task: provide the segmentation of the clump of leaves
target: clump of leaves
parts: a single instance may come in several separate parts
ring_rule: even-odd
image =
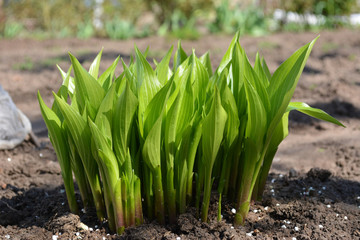
[[[73,173],[76,179],[85,208],[95,206],[100,221],[106,217],[112,230],[122,234],[125,227],[142,224],[144,215],[163,224],[167,219],[172,222],[191,205],[195,205],[202,220],[207,221],[211,191],[216,187],[219,195],[219,219],[221,219],[221,200],[224,195],[236,205],[235,224],[243,224],[249,211],[250,201],[261,197],[272,161],[280,143],[288,134],[288,113],[293,110],[342,126],[338,121],[321,110],[313,108],[304,103],[290,102],[301,73],[316,39],[299,49],[271,75],[264,59],[257,55],[253,67],[239,43],[239,34],[236,34],[217,69],[213,72],[208,52],[199,58],[194,51],[188,56],[179,43],[173,59],[173,67],[169,66],[173,48],[169,50],[154,70],[143,53],[135,46],[135,59],[127,65],[121,60],[124,70],[118,77],[114,74],[119,58],[99,77],[99,68],[102,51],[97,56],[88,70],[84,69],[74,56],[70,54],[71,66],[67,72],[60,70],[64,82],[55,96],[52,108],[47,107],[38,92],[40,107],[62,170],[69,205],[72,212],[79,212],[74,193]]]

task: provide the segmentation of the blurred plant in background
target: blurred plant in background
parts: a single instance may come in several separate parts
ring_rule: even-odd
[[[350,26],[349,18],[348,17],[351,13],[355,13],[360,10],[358,5],[357,0],[295,0],[291,1],[281,0],[279,8],[290,14],[294,15],[294,13],[299,14],[298,16],[303,19],[289,23],[285,21],[282,22],[282,30],[297,30],[327,29],[331,29],[336,28],[340,26]]]
[[[215,33],[221,32],[229,34],[239,31],[241,35],[246,34],[255,35],[257,36],[266,34],[268,32],[271,19],[267,16],[265,16],[264,12],[260,7],[253,4],[245,7],[238,6],[234,8],[230,8],[229,0],[222,0],[221,4],[215,9],[216,14],[216,18],[213,22],[209,24],[209,28],[210,32]]]
[[[349,14],[359,11],[357,0],[295,0],[291,1],[281,0],[145,0],[48,0],[44,1],[34,0],[0,0],[0,37],[9,38],[21,37],[26,38],[53,38],[76,37],[83,39],[94,37],[105,37],[113,39],[125,39],[137,37],[143,37],[156,34],[162,36],[171,36],[182,39],[197,39],[203,34],[215,33],[232,35],[236,32],[249,35],[262,35],[276,31],[286,31],[317,30],[325,28],[347,27],[349,23]]]

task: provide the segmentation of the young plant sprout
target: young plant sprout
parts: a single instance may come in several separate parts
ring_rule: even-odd
[[[290,111],[295,110],[316,118],[342,126],[340,122],[321,110],[300,102],[290,102],[305,63],[317,38],[299,49],[271,74],[264,59],[257,55],[253,67],[239,42],[239,33],[233,39],[217,69],[213,72],[208,52],[199,58],[194,51],[188,56],[179,44],[174,56],[173,67],[169,66],[173,47],[153,69],[143,53],[135,47],[135,58],[127,65],[121,60],[124,70],[118,77],[114,74],[119,58],[99,77],[99,68],[102,51],[96,57],[87,72],[75,57],[70,54],[71,66],[66,73],[59,67],[64,82],[55,97],[52,109],[46,106],[38,92],[38,98],[42,114],[49,131],[49,138],[53,145],[60,164],[69,206],[72,212],[79,213],[75,196],[73,178],[74,174],[85,209],[94,206],[100,221],[107,217],[111,230],[120,234],[127,227],[142,224],[144,215],[163,224],[168,220],[175,223],[177,215],[185,212],[188,206],[195,206],[203,221],[208,221],[208,211],[212,190],[217,189],[219,196],[218,220],[221,220],[221,200],[225,197],[234,203],[235,225],[244,224],[252,199],[261,199],[272,162],[279,145],[288,134],[288,116]]]

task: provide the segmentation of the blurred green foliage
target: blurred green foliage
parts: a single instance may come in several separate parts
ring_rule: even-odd
[[[246,34],[255,35],[257,36],[266,34],[268,32],[270,19],[264,15],[264,11],[260,8],[253,5],[251,5],[245,8],[235,7],[236,8],[231,8],[228,0],[223,0],[219,6],[215,9],[216,13],[216,17],[214,21],[209,24],[209,30],[214,33],[223,32],[228,34],[232,34],[237,31],[239,31],[241,35]]]
[[[357,6],[357,0],[294,0],[290,1],[286,0],[281,0],[281,8],[287,11],[290,11],[302,14],[307,13],[320,14],[326,16],[334,16],[347,15],[355,11],[359,10]]]
[[[25,26],[29,24],[30,31],[34,28],[38,28],[55,34],[60,31],[65,27],[69,28],[74,34],[79,24],[84,22],[84,19],[89,19],[92,15],[92,10],[86,6],[84,1],[72,0],[48,0],[44,1],[34,0],[11,0],[5,6],[5,11],[8,18],[22,22]]]
[[[311,26],[311,29],[330,28],[345,24],[343,20],[337,16],[351,13],[359,10],[356,0],[257,0],[236,1],[230,0],[107,0],[0,0],[0,37],[9,38],[19,37],[46,38],[53,38],[76,37],[84,39],[96,36],[117,39],[125,39],[137,37],[143,37],[153,34],[164,36],[172,36],[183,39],[198,39],[201,34],[214,33],[232,34],[238,31],[242,34],[255,35],[261,35],[278,30],[294,31],[309,30],[309,26],[296,23],[291,23],[284,25],[276,23],[272,18],[272,10],[277,6],[263,10],[262,6],[268,6],[274,2],[278,3],[277,7],[301,14],[308,13],[321,14],[326,17],[323,26]]]

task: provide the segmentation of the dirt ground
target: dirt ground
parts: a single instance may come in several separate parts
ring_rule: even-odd
[[[105,70],[119,54],[127,63],[133,51],[134,42],[142,50],[150,46],[149,56],[157,59],[164,54],[172,44],[176,45],[176,40],[155,37],[124,41],[115,41],[100,39],[83,40],[69,39],[39,41],[31,40],[0,40],[0,84],[9,92],[15,103],[30,119],[35,133],[41,141],[41,147],[37,148],[29,140],[12,150],[0,151],[0,239],[180,239],[237,239],[360,239],[360,33],[354,30],[340,30],[332,32],[322,32],[309,59],[294,96],[294,101],[303,101],[313,106],[321,108],[342,121],[346,128],[339,127],[312,119],[300,114],[290,114],[290,135],[281,145],[272,167],[263,201],[253,204],[245,225],[241,227],[233,227],[232,222],[234,215],[231,211],[233,206],[224,202],[222,207],[224,219],[220,222],[216,222],[217,200],[215,194],[212,200],[209,223],[202,223],[193,215],[194,210],[190,208],[187,213],[180,216],[176,224],[161,226],[154,222],[148,222],[140,227],[127,229],[122,236],[113,235],[108,231],[107,224],[98,222],[94,213],[83,213],[79,216],[69,213],[59,168],[54,151],[47,137],[46,128],[42,120],[35,94],[39,89],[46,103],[51,104],[52,90],[57,90],[61,84],[61,78],[54,64],[58,64],[64,69],[68,69],[70,62],[66,52],[71,51],[87,67],[99,50],[104,47],[101,69]],[[259,38],[244,37],[239,40],[252,60],[257,50],[265,57],[272,71],[298,48],[315,38],[318,34],[312,33],[283,33]],[[232,37],[218,36],[206,36],[197,41],[182,41],[183,47],[189,53],[194,47],[199,55],[210,49],[213,65],[217,66]]]

